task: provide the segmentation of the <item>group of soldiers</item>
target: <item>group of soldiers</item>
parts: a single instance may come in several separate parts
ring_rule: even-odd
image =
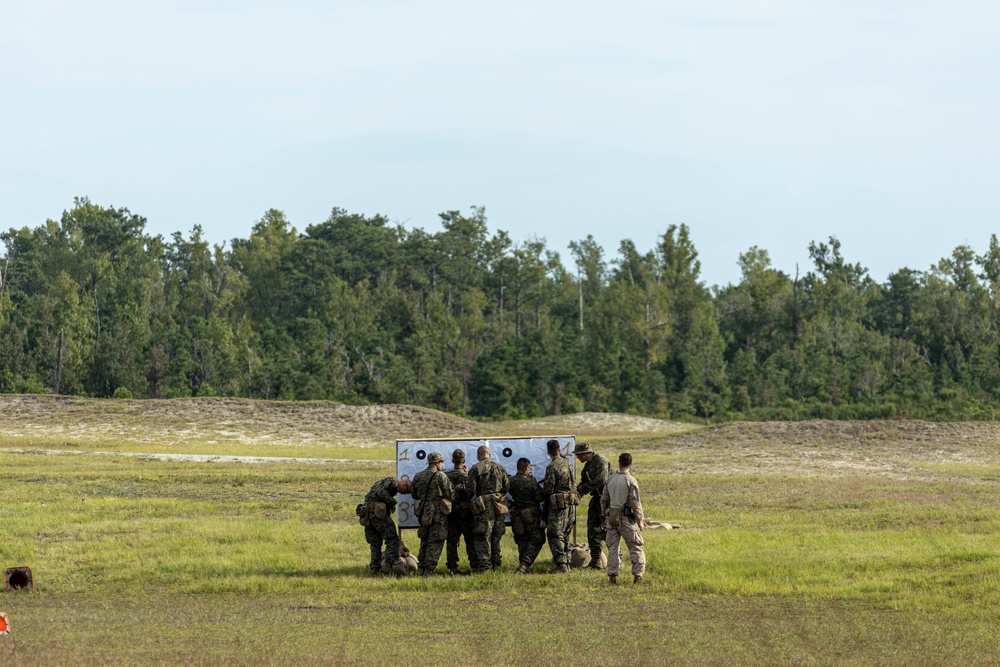
[[[414,500],[414,513],[420,521],[417,575],[433,576],[444,549],[449,573],[458,574],[459,543],[464,538],[467,557],[473,573],[485,573],[501,569],[501,538],[505,531],[505,515],[509,514],[519,558],[518,573],[527,574],[547,540],[552,555],[553,572],[570,573],[570,537],[582,496],[588,495],[587,532],[591,568],[601,569],[602,541],[608,544],[607,573],[611,584],[616,586],[620,562],[620,541],[624,540],[630,552],[634,584],[646,583],[643,538],[644,519],[637,481],[629,472],[633,460],[629,453],[620,454],[618,471],[612,474],[609,462],[584,442],[576,444],[573,454],[584,464],[580,483],[575,485],[570,459],[562,455],[558,440],[547,441],[547,452],[550,460],[541,486],[532,473],[528,458],[517,460],[517,474],[511,478],[502,465],[492,460],[488,445],[478,447],[476,464],[467,468],[464,449],[456,449],[452,454],[453,468],[444,472],[444,456],[437,451],[427,454],[427,467],[410,480],[388,477],[377,481],[356,509],[372,552],[369,566],[373,575],[383,574],[382,562],[395,563],[399,559],[400,541],[393,518],[397,493],[410,494]]]

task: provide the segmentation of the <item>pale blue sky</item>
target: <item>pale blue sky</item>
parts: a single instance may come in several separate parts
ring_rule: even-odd
[[[965,242],[981,253],[1000,222],[1000,3],[983,1],[783,2],[779,0],[630,2],[263,1],[36,2],[0,4],[0,228],[37,226],[85,196],[102,205],[125,206],[149,219],[149,231],[165,235],[201,224],[213,242],[245,236],[267,208],[282,209],[299,230],[325,219],[334,205],[435,231],[440,211],[485,205],[491,228],[508,230],[516,241],[540,235],[570,263],[566,243],[592,233],[612,257],[623,237],[648,250],[669,224],[688,223],[709,284],[738,280],[737,256],[754,244],[767,249],[782,271],[809,270],[807,243],[836,235],[848,260],[868,266],[876,281],[902,266],[923,270]]]

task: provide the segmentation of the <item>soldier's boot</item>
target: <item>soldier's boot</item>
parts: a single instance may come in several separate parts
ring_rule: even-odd
[[[565,563],[560,563],[555,569],[555,573],[568,573],[572,570],[569,565]]]
[[[424,568],[420,567],[418,567],[417,572],[416,571],[417,576],[425,576],[426,572]]]
[[[617,575],[611,574],[613,575],[609,575],[609,581],[610,585],[614,586],[618,586],[620,585],[617,579]]]
[[[528,574],[529,572],[529,566],[526,562],[521,562],[517,570],[518,573],[523,574]]]
[[[634,582],[633,580],[634,585],[648,585],[650,582],[644,579],[642,575],[634,575]]]
[[[605,569],[598,560],[591,560],[591,563],[587,567],[594,570],[603,570]]]

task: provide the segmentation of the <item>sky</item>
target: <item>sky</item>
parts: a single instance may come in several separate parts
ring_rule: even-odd
[[[440,212],[484,206],[491,230],[505,229],[516,242],[541,237],[570,264],[568,243],[592,234],[612,261],[623,238],[648,251],[670,225],[688,224],[707,285],[739,281],[738,256],[754,245],[769,251],[774,266],[790,274],[812,268],[807,245],[836,236],[848,261],[862,263],[879,283],[902,266],[924,271],[964,243],[982,254],[1000,225],[1000,3],[982,0],[928,1],[763,0],[581,1],[478,3],[465,1],[153,0],[124,2],[37,0],[0,5],[0,229],[35,227],[60,216],[80,196],[147,217],[149,233],[168,235],[200,225],[216,244],[246,236],[268,208],[282,209],[299,232],[326,219],[334,206],[437,232]]]

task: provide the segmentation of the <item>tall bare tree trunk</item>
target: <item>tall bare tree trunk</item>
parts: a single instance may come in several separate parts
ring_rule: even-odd
[[[796,264],[796,276],[793,285],[793,303],[792,322],[793,344],[797,344],[800,340],[801,336],[798,298],[799,292],[799,268]]]
[[[57,361],[54,384],[54,394],[60,394],[61,378],[61,372],[63,360],[64,335],[64,331],[60,329],[58,341]]]

